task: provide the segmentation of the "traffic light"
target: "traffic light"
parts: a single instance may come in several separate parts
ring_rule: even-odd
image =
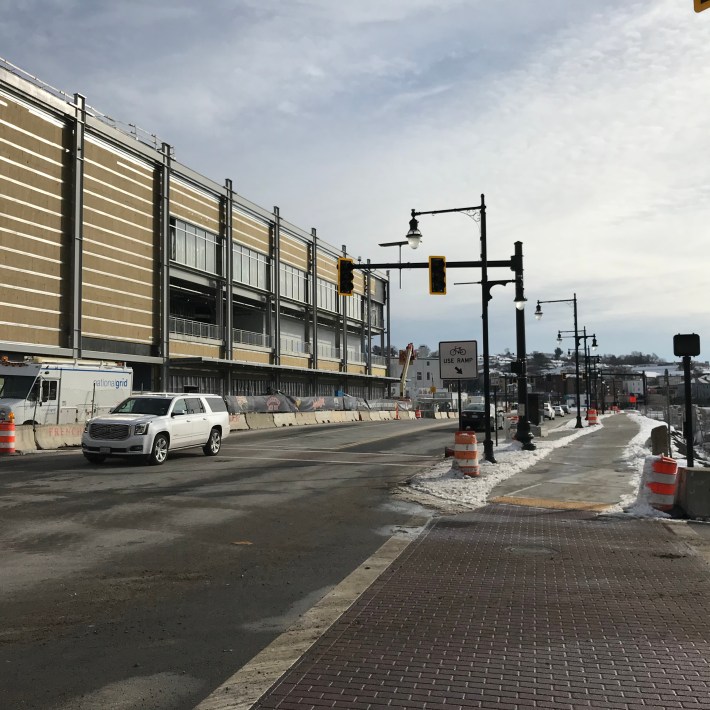
[[[429,256],[429,293],[433,295],[446,295],[446,259],[442,256]]]
[[[337,270],[338,286],[338,295],[352,296],[354,289],[354,259],[341,257],[338,260]]]

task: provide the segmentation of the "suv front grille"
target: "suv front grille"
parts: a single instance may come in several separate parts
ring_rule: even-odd
[[[92,438],[104,440],[120,440],[128,438],[130,433],[130,426],[125,424],[110,424],[94,423],[89,426],[89,433]]]

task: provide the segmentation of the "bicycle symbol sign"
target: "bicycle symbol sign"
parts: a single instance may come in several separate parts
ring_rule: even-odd
[[[440,375],[443,380],[458,379],[475,379],[478,375],[477,341],[472,341],[439,342],[440,366]]]

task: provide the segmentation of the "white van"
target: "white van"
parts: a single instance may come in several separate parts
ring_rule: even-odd
[[[4,356],[0,361],[0,420],[8,420],[11,412],[16,425],[28,424],[41,425],[84,422],[95,414],[106,413],[124,399],[132,391],[133,373],[131,368],[115,362],[84,360],[57,360],[31,357],[20,361],[13,361]]]

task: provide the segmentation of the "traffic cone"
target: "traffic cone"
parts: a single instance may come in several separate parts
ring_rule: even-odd
[[[421,412],[420,408],[417,408],[415,412],[415,417],[416,419],[420,419],[422,415]]]

